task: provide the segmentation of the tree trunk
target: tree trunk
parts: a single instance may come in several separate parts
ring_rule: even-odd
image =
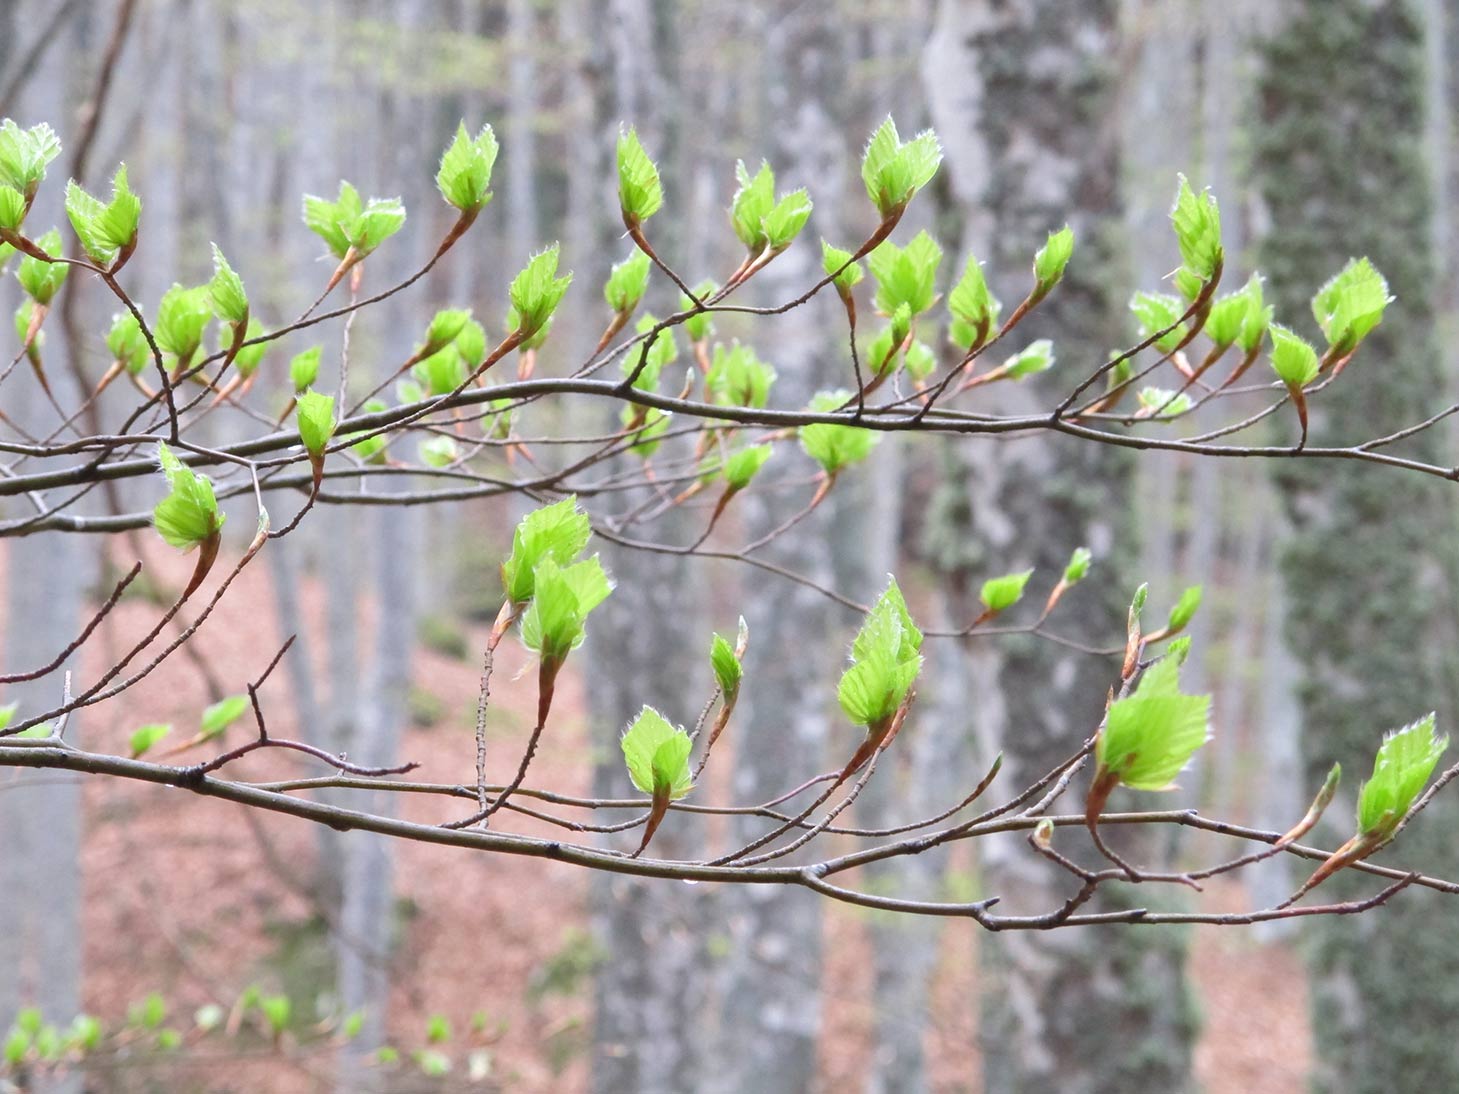
[[[1312,334],[1308,299],[1352,255],[1367,255],[1387,278],[1397,302],[1317,408],[1312,444],[1352,444],[1421,419],[1433,410],[1441,385],[1433,331],[1434,273],[1429,172],[1423,159],[1424,29],[1415,6],[1400,0],[1304,2],[1265,49],[1260,101],[1265,105],[1254,157],[1272,226],[1262,252],[1278,317]],[[1317,787],[1334,759],[1344,764],[1346,790],[1328,814],[1321,841],[1339,842],[1351,834],[1351,804],[1383,734],[1436,708],[1447,729],[1455,712],[1456,648],[1452,607],[1456,591],[1452,495],[1444,484],[1374,470],[1294,466],[1275,469],[1296,531],[1285,552],[1289,646],[1302,666],[1300,693],[1308,794]],[[1459,1006],[1459,955],[1448,941],[1459,927],[1459,906],[1436,893],[1406,893],[1380,916],[1310,924],[1313,1016],[1317,1053],[1315,1089],[1334,1092],[1388,1091],[1398,1075],[1407,1089],[1459,1089],[1459,1064],[1449,1018]],[[1459,804],[1446,793],[1402,836],[1391,856],[1444,877],[1459,870],[1453,835]],[[1323,886],[1328,900],[1372,891],[1367,879],[1341,874]],[[1418,459],[1443,459],[1438,437],[1429,432],[1413,439],[1407,452]],[[1281,425],[1295,438],[1291,417]]]
[[[943,2],[938,25],[952,70],[969,74],[962,101],[977,106],[981,125],[945,128],[953,170],[978,154],[953,142],[973,140],[986,149],[987,169],[980,195],[994,234],[974,244],[999,294],[1015,300],[1028,289],[1030,258],[1048,231],[1069,222],[1079,243],[1062,285],[1019,329],[1015,344],[1052,336],[1061,355],[1084,366],[1121,340],[1123,303],[1111,287],[1128,283],[1106,227],[1121,216],[1112,94],[1120,55],[1115,2],[1070,5],[1044,0],[1016,0],[993,9]],[[983,1052],[989,1093],[1053,1088],[1073,1092],[1188,1089],[1194,1021],[1183,977],[1185,934],[1177,931],[1135,932],[1118,929],[991,937],[983,942]],[[1076,546],[1090,546],[1098,560],[1090,578],[1070,594],[1058,616],[1060,629],[1105,645],[1123,633],[1123,611],[1130,593],[1129,461],[1110,449],[1096,454],[1045,438],[975,450],[969,513],[980,554],[965,556],[964,565],[976,579],[1034,564],[1047,588]],[[1117,665],[1031,639],[1012,639],[981,655],[996,658],[1001,702],[980,701],[977,708],[986,750],[1003,749],[1005,786],[1023,786],[1077,749],[1099,724],[1105,692],[1116,677]],[[1050,910],[1069,895],[1071,879],[1013,839],[984,846],[984,893],[1002,896],[1011,910]],[[1056,370],[1003,395],[1003,409],[1043,407],[1062,397],[1069,375]],[[1133,844],[1127,852],[1148,862],[1153,848]],[[1072,835],[1060,843],[1072,855],[1081,846]],[[1141,904],[1165,895],[1141,891]]]

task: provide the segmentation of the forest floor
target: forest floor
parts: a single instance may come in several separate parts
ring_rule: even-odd
[[[95,779],[85,783],[85,1007],[111,1023],[150,990],[162,992],[183,1029],[199,1004],[230,1004],[249,984],[292,994],[297,1021],[307,1026],[329,983],[329,950],[310,891],[321,836],[313,827],[285,816],[259,815],[165,788]],[[587,1089],[591,1021],[591,967],[613,955],[596,953],[587,933],[588,874],[565,865],[512,857],[488,858],[441,846],[398,844],[394,846],[399,935],[392,959],[391,1037],[404,1053],[424,1046],[428,1016],[445,1015],[456,1035],[441,1048],[457,1062],[451,1083],[422,1085],[401,1076],[391,1090],[481,1089],[463,1085],[466,1054],[473,1045],[489,1051],[492,1079],[508,1092],[573,1092]],[[1259,944],[1241,929],[1199,929],[1192,969],[1203,1020],[1196,1064],[1202,1088],[1212,1094],[1281,1094],[1303,1090],[1311,1051],[1302,963],[1289,946]],[[827,903],[828,961],[824,983],[821,1070],[825,1090],[856,1090],[869,1060],[873,1017],[865,914]],[[413,674],[436,722],[408,730],[401,755],[421,763],[417,778],[468,783],[474,778],[473,708],[477,691],[476,653],[485,629],[470,629],[465,660],[419,648]],[[926,1043],[935,1091],[978,1091],[976,928],[950,920],[944,928]],[[274,1054],[266,1045],[240,1055],[204,1042],[170,1065],[154,1061],[141,1069],[170,1090],[324,1090],[330,1062],[327,1050]],[[262,669],[279,641],[266,565],[249,569],[199,637],[199,646],[233,692]],[[195,670],[176,657],[124,702],[85,714],[78,724],[88,747],[125,752],[127,735],[140,723],[172,722],[175,741],[187,736],[209,698]],[[590,775],[581,691],[575,678],[559,691],[554,720],[530,781],[569,792],[586,792]],[[489,730],[497,765],[530,724],[531,682],[510,683],[526,659],[510,640],[499,652]],[[85,651],[87,676],[156,615],[142,600],[127,600]],[[319,773],[317,766],[289,755],[247,758],[229,772],[249,779]],[[275,736],[297,736],[287,677],[279,671],[262,692]],[[408,794],[399,809],[411,820],[438,822],[462,813],[463,803]],[[320,592],[306,585],[303,611],[312,628],[323,627]],[[1235,907],[1243,896],[1234,888],[1214,891],[1210,898]],[[305,639],[324,680],[320,634]],[[236,743],[253,731],[246,718],[229,730]],[[546,828],[527,818],[522,831]]]

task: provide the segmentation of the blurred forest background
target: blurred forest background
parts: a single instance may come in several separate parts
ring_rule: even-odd
[[[1352,377],[1316,414],[1317,437],[1366,440],[1454,400],[1459,234],[1459,17],[1444,0],[678,0],[0,0],[0,116],[53,124],[66,144],[31,223],[56,224],[67,171],[96,191],[123,159],[144,201],[143,244],[125,277],[138,300],[206,279],[213,240],[247,279],[266,322],[296,315],[329,273],[299,215],[304,192],[333,195],[341,178],[407,204],[406,229],[368,263],[367,289],[412,271],[450,223],[431,179],[456,122],[493,125],[502,144],[493,202],[464,244],[419,286],[360,316],[351,332],[353,378],[370,387],[404,359],[435,308],[470,307],[498,334],[506,282],[530,252],[557,239],[577,279],[536,367],[550,375],[585,359],[609,315],[599,293],[610,264],[628,255],[614,199],[613,143],[621,120],[634,123],[666,174],[655,246],[693,282],[739,261],[726,216],[736,158],[771,161],[783,185],[811,188],[811,231],[751,285],[758,303],[780,299],[819,275],[818,235],[845,246],[874,227],[856,172],[864,139],[889,112],[905,134],[933,125],[947,160],[897,236],[927,227],[946,248],[948,278],[976,253],[996,284],[1021,285],[1033,248],[1067,219],[1080,239],[1066,287],[1029,324],[1057,344],[1062,377],[989,398],[1033,409],[1134,334],[1129,293],[1159,287],[1178,262],[1165,219],[1179,170],[1221,198],[1230,287],[1260,269],[1282,320],[1312,333],[1307,298],[1350,255],[1370,255],[1399,297]],[[197,1006],[230,1003],[251,985],[291,998],[293,1035],[214,1047],[191,1031],[171,1053],[136,1043],[60,1089],[737,1092],[1458,1090],[1459,906],[1422,892],[1354,921],[1225,931],[1089,930],[981,938],[974,924],[859,913],[804,893],[637,881],[322,831],[140,786],[88,785],[40,772],[0,783],[0,1028],[27,1002],[60,1023],[83,1011],[115,1024],[153,990],[168,1002],[167,1024],[190,1032]],[[1446,729],[1456,713],[1454,494],[1386,472],[1118,455],[1044,438],[952,444],[887,437],[871,463],[768,554],[866,599],[895,570],[927,624],[962,618],[981,578],[1034,564],[1053,574],[1076,545],[1094,548],[1098,575],[1060,608],[1062,629],[1101,644],[1119,640],[1120,606],[1141,579],[1159,606],[1199,583],[1191,688],[1214,691],[1216,739],[1177,798],[1223,817],[1281,830],[1295,821],[1333,758],[1350,767],[1339,826],[1378,734],[1434,707]],[[205,704],[242,687],[284,635],[299,633],[271,707],[278,726],[369,764],[417,758],[427,779],[470,781],[477,656],[497,605],[496,570],[519,510],[508,500],[399,510],[344,505],[317,512],[242,582],[188,664],[74,725],[82,740],[117,749],[140,723],[193,725]],[[579,661],[562,730],[543,746],[543,784],[610,795],[625,790],[616,734],[644,701],[692,716],[709,687],[699,636],[749,618],[751,683],[714,795],[758,802],[845,744],[830,692],[856,617],[816,594],[726,563],[612,551],[618,586]],[[856,806],[860,823],[894,825],[956,798],[1001,747],[1010,784],[1040,774],[1094,728],[1111,669],[1107,661],[1023,638],[934,643],[914,733]],[[5,544],[5,664],[66,644],[106,575],[137,557],[176,580],[185,566],[154,540],[46,535]],[[1002,893],[1011,907],[1046,908],[1067,883],[1014,841],[887,863],[875,883],[911,895]],[[718,324],[776,365],[787,406],[850,377],[838,304],[823,299],[778,321]],[[65,384],[103,372],[110,300],[86,283],[47,344]],[[1435,874],[1459,875],[1453,798],[1427,813],[1400,854]],[[531,726],[525,691],[500,670],[490,730],[499,757]],[[1301,880],[1273,859],[1212,899],[1266,906]],[[767,530],[801,504],[794,490],[746,499],[743,528]],[[265,361],[258,391],[281,409],[298,334]],[[311,1034],[327,1016],[362,1011],[365,1026],[343,1050]],[[30,384],[11,382],[3,408],[19,421],[49,413]],[[667,851],[736,835],[679,824],[659,836]],[[604,427],[570,404],[540,429]],[[126,605],[113,649],[150,614],[143,602]],[[1187,846],[1150,839],[1142,855],[1179,862]],[[240,436],[250,422],[212,416],[212,440]],[[655,279],[647,304],[662,315],[678,295]],[[99,102],[96,76],[114,47],[115,75]],[[403,1063],[380,1067],[378,1046],[398,1047]],[[93,508],[144,502],[121,489]],[[337,354],[338,323],[316,337]]]

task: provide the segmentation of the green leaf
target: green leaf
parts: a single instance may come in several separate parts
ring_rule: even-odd
[[[936,357],[930,346],[919,340],[913,339],[904,352],[904,358],[908,374],[916,381],[923,381],[935,370],[937,363]]]
[[[942,154],[936,135],[930,130],[924,131],[908,142],[901,141],[894,122],[889,116],[869,139],[863,158],[862,177],[868,196],[885,221],[903,210],[914,195],[931,180],[940,165]]]
[[[1184,265],[1203,282],[1211,280],[1223,258],[1219,209],[1215,199],[1207,189],[1196,195],[1184,175],[1180,175],[1177,195],[1170,215]]]
[[[175,284],[163,295],[153,330],[159,348],[181,361],[190,359],[201,346],[205,331],[214,314],[208,286],[188,288]]]
[[[7,1035],[3,1045],[3,1058],[6,1064],[13,1068],[18,1068],[24,1061],[31,1047],[32,1037],[17,1025],[11,1029]]]
[[[773,451],[773,445],[767,443],[747,447],[732,454],[724,463],[723,476],[731,489],[740,490],[746,487],[770,457]]]
[[[686,334],[691,342],[697,343],[707,340],[714,331],[713,314],[707,311],[699,311],[685,320],[683,326]],[[719,286],[711,279],[706,279],[693,288],[695,297],[701,301],[705,301],[715,293]],[[694,302],[688,296],[681,294],[679,304],[680,311],[688,311],[694,306]]]
[[[1055,362],[1052,340],[1041,339],[1034,342],[1003,364],[1007,376],[1012,379],[1019,379],[1048,370]]]
[[[736,341],[727,349],[722,343],[715,346],[712,363],[706,378],[706,385],[714,401],[720,405],[762,408],[767,404],[769,391],[776,378],[776,370],[770,365],[760,360],[753,349]]]
[[[1341,357],[1347,355],[1380,323],[1387,306],[1394,298],[1389,292],[1386,280],[1366,257],[1361,259],[1351,259],[1342,270],[1325,284],[1313,298],[1313,313],[1330,344]]]
[[[625,406],[621,411],[620,420],[626,430],[632,428],[634,440],[628,450],[642,459],[648,459],[657,451],[671,423],[672,415],[656,408],[644,408]]]
[[[236,324],[244,322],[248,315],[249,305],[245,287],[240,277],[231,267],[217,245],[213,243],[212,251],[215,274],[207,287],[207,291],[212,310],[217,317],[227,323]]]
[[[1173,352],[1190,333],[1187,324],[1178,321],[1187,308],[1178,297],[1167,294],[1139,291],[1134,294],[1128,306],[1137,319],[1141,340],[1148,338],[1167,328],[1173,328],[1155,342],[1156,347],[1165,353]]]
[[[280,994],[261,997],[259,1007],[272,1033],[276,1036],[284,1031],[288,1026],[292,1008],[289,996]]]
[[[45,177],[47,165],[61,152],[61,143],[50,126],[42,123],[24,131],[12,120],[7,118],[0,125],[0,183],[19,191],[26,199],[32,198]]]
[[[363,1010],[355,1010],[345,1017],[341,1025],[341,1034],[347,1040],[353,1040],[358,1037],[363,1028],[365,1014]]]
[[[466,383],[469,374],[467,363],[455,344],[451,343],[412,366],[412,373],[432,396],[444,395],[455,391]]]
[[[880,438],[875,432],[857,427],[828,423],[813,423],[799,427],[798,434],[802,449],[829,474],[833,475],[848,466],[866,459]],[[821,392],[811,401],[810,411],[823,412],[836,410],[852,399],[851,393],[844,391]]]
[[[1065,584],[1071,586],[1083,580],[1087,574],[1092,560],[1092,553],[1088,548],[1082,546],[1075,549],[1062,575],[1062,579]]]
[[[296,393],[303,392],[316,382],[320,366],[321,346],[312,346],[296,355],[290,361],[290,377]]]
[[[876,728],[884,726],[900,706],[920,671],[922,634],[911,618],[897,583],[892,578],[886,590],[868,614],[852,646],[850,667],[844,672],[838,685],[838,702],[846,716],[855,724]]]
[[[113,360],[122,363],[129,374],[136,375],[143,371],[150,359],[150,350],[136,317],[128,310],[115,315],[106,337],[106,344]]]
[[[20,343],[24,344],[36,312],[37,305],[33,299],[25,298],[14,315],[14,327],[17,339]],[[45,345],[46,335],[44,329],[38,329],[35,333],[27,352],[33,359],[40,349]]]
[[[45,262],[27,254],[21,261],[17,270],[17,277],[24,291],[39,305],[48,306],[54,298],[67,277],[69,266],[58,262]],[[58,230],[52,229],[34,242],[48,255],[59,256],[62,250],[62,240]]]
[[[13,231],[19,231],[28,210],[23,193],[7,185],[0,185],[0,227]],[[7,244],[0,244],[0,268],[14,250]]]
[[[523,644],[545,660],[561,662],[583,640],[585,621],[589,613],[611,593],[612,586],[597,555],[564,568],[551,557],[542,558],[534,570],[532,599],[522,618],[521,633]]]
[[[1063,228],[1050,233],[1044,246],[1036,252],[1033,268],[1039,294],[1046,293],[1061,280],[1074,249],[1074,235],[1072,229],[1066,224]]]
[[[1201,332],[1216,346],[1222,348],[1234,345],[1240,336],[1252,302],[1248,290],[1244,289],[1218,297],[1212,304]]]
[[[562,277],[556,277],[559,258],[559,245],[555,244],[531,257],[526,267],[519,273],[510,286],[510,299],[518,317],[518,328],[525,337],[529,337],[545,326],[560,303],[572,279],[571,271]]]
[[[835,247],[822,239],[822,265],[827,276],[832,276],[835,288],[844,297],[865,277],[864,271],[859,262],[852,261],[853,254]]]
[[[153,510],[153,522],[158,532],[168,544],[186,551],[198,546],[222,528],[227,516],[219,511],[211,482],[206,476],[199,475],[181,463],[163,441],[158,443],[157,456],[171,491]]]
[[[202,714],[200,725],[200,734],[208,740],[222,735],[227,728],[248,710],[250,704],[247,695],[232,695],[208,706]]]
[[[677,359],[678,347],[671,327],[666,327],[658,332],[649,343],[644,359],[645,365],[633,385],[637,390],[656,391],[662,368]],[[621,365],[624,376],[630,375],[637,366],[643,349],[636,349],[624,355]],[[651,313],[645,313],[634,327],[639,334],[646,334],[659,324],[659,319]]]
[[[73,1018],[67,1039],[83,1052],[94,1052],[100,1047],[103,1037],[103,1028],[101,1022],[93,1016],[85,1014],[78,1014]]]
[[[575,496],[569,496],[560,501],[527,514],[518,524],[514,532],[511,553],[502,566],[503,586],[508,599],[515,605],[522,605],[532,598],[534,589],[534,571],[543,560],[550,558],[560,567],[567,567],[585,550],[591,536],[590,516],[580,509]]]
[[[1275,309],[1263,302],[1262,278],[1254,273],[1243,290],[1249,299],[1238,342],[1243,352],[1249,353],[1261,346],[1271,324]]]
[[[423,343],[415,349],[413,356],[425,357],[435,353],[455,342],[470,321],[472,314],[469,309],[444,309],[436,312],[428,326]]]
[[[1026,584],[1034,571],[1030,569],[1025,571],[1008,574],[986,580],[981,587],[980,599],[985,608],[992,613],[1002,612],[1018,602],[1023,595]]]
[[[1183,695],[1178,686],[1179,660],[1170,654],[1146,670],[1133,694],[1110,705],[1105,724],[1096,739],[1096,758],[1101,771],[1111,772],[1125,785],[1140,790],[1167,790],[1198,749],[1209,739],[1210,695]]]
[[[757,173],[751,178],[742,160],[737,162],[735,171],[738,188],[732,199],[730,213],[732,226],[736,234],[752,254],[759,254],[767,245],[765,220],[774,206],[774,175],[768,163],[763,161]]]
[[[167,1015],[167,1007],[164,999],[158,992],[151,992],[142,1001],[129,1007],[128,1021],[131,1026],[149,1029],[155,1029],[161,1026]]]
[[[473,371],[485,361],[487,336],[482,324],[469,317],[456,335],[453,343],[469,372]]]
[[[103,203],[88,193],[73,180],[68,183],[65,198],[65,206],[68,217],[89,258],[98,266],[111,267],[122,250],[135,244],[141,209],[140,199],[129,189],[126,168],[123,164],[114,175],[112,197],[110,203]]]
[[[163,739],[171,733],[172,727],[168,724],[148,724],[140,727],[131,734],[129,741],[130,754],[133,759],[139,758],[154,747]]]
[[[268,351],[270,345],[265,342],[249,343],[266,333],[264,325],[255,317],[250,317],[242,339],[243,343],[234,355],[233,365],[240,375],[246,378],[254,372]]]
[[[1204,286],[1204,281],[1188,267],[1182,266],[1175,271],[1174,278],[1174,283],[1180,296],[1188,302],[1194,302],[1200,294]]]
[[[428,1043],[435,1044],[448,1043],[451,1038],[451,1028],[449,1020],[443,1015],[435,1014],[428,1017],[426,1034]]]
[[[649,218],[663,206],[663,194],[658,170],[643,148],[634,128],[620,132],[617,144],[617,157],[620,206],[625,222],[636,226]]]
[[[743,675],[743,668],[732,643],[716,632],[712,639],[710,654],[711,667],[720,690],[727,699],[732,699],[737,695]]]
[[[954,333],[954,341],[968,349],[981,344],[996,327],[1001,306],[989,289],[982,268],[976,257],[970,256],[961,277],[949,294],[948,307],[957,329]]]
[[[1200,606],[1203,592],[1202,586],[1196,585],[1185,589],[1169,614],[1166,629],[1169,634],[1173,635],[1181,631],[1188,625]]]
[[[1137,393],[1137,401],[1142,411],[1149,415],[1159,418],[1173,418],[1190,410],[1192,405],[1190,397],[1186,394],[1148,385]]]
[[[636,788],[647,795],[665,791],[671,800],[681,799],[693,788],[688,758],[693,745],[689,735],[681,728],[674,726],[652,707],[644,706],[638,716],[630,725],[621,738],[621,746],[630,778]]]
[[[379,433],[370,434],[365,430],[351,435],[351,439],[358,438],[351,446],[351,450],[358,458],[367,463],[383,464],[385,460],[385,453],[390,440],[389,434]],[[365,403],[362,409],[364,413],[376,413],[387,409],[387,404],[381,399],[371,399]]]
[[[437,469],[448,467],[458,462],[460,455],[459,447],[454,438],[447,436],[435,436],[420,442],[417,452],[422,463]]]
[[[463,120],[459,125],[453,140],[444,153],[436,177],[437,188],[448,203],[464,212],[474,214],[490,202],[493,195],[490,189],[491,176],[498,153],[498,144],[490,125],[484,125],[475,139],[469,135]]]
[[[1431,714],[1386,736],[1376,755],[1372,777],[1361,786],[1357,811],[1357,823],[1360,836],[1388,840],[1418,798],[1448,744],[1448,737],[1435,735],[1435,714]]]
[[[354,186],[341,181],[338,199],[334,202],[308,194],[304,200],[304,219],[307,226],[321,237],[334,255],[342,260],[352,248],[360,258],[367,256],[403,226],[406,216],[404,208],[399,199],[372,198],[365,204]]]
[[[337,424],[334,412],[334,397],[310,390],[299,395],[296,400],[296,415],[301,442],[312,457],[319,457],[334,434]]]
[[[1270,358],[1273,369],[1281,380],[1290,387],[1299,389],[1316,379],[1319,371],[1319,358],[1312,345],[1288,328],[1278,324],[1271,324],[1270,329],[1273,340],[1273,347]]]
[[[616,314],[628,316],[637,308],[646,291],[651,265],[648,255],[636,249],[629,257],[613,265],[604,290],[605,300]]]
[[[904,249],[888,240],[876,247],[867,258],[870,270],[877,283],[875,305],[882,314],[892,316],[905,304],[914,317],[929,310],[936,299],[935,282],[943,251],[926,231],[921,231]]]
[[[0,730],[5,729],[12,722],[19,705],[18,702],[0,706]]]

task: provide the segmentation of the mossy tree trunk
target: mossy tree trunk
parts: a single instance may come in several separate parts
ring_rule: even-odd
[[[1262,253],[1280,318],[1315,336],[1308,303],[1313,291],[1351,255],[1367,255],[1387,276],[1397,301],[1341,381],[1317,400],[1313,443],[1346,445],[1412,423],[1437,408],[1443,391],[1433,330],[1435,282],[1428,169],[1423,160],[1424,29],[1417,6],[1397,0],[1303,2],[1265,50],[1256,162],[1272,226]],[[1383,734],[1436,708],[1444,729],[1454,724],[1454,487],[1414,476],[1283,463],[1277,473],[1296,531],[1283,560],[1289,595],[1287,639],[1303,668],[1300,691],[1308,783],[1315,786],[1334,759],[1346,768],[1347,791],[1330,812],[1327,840],[1341,840],[1351,833],[1351,803]],[[1458,905],[1436,894],[1413,892],[1375,916],[1312,923],[1313,1017],[1317,1051],[1315,1089],[1338,1092],[1459,1089],[1459,1055],[1451,1020],[1459,1005]],[[1459,854],[1453,836],[1459,805],[1447,794],[1408,831],[1387,858],[1449,877],[1459,872]],[[1326,886],[1328,899],[1372,890],[1368,879],[1341,875]],[[1437,437],[1430,433],[1412,441],[1404,454],[1442,460]]]

